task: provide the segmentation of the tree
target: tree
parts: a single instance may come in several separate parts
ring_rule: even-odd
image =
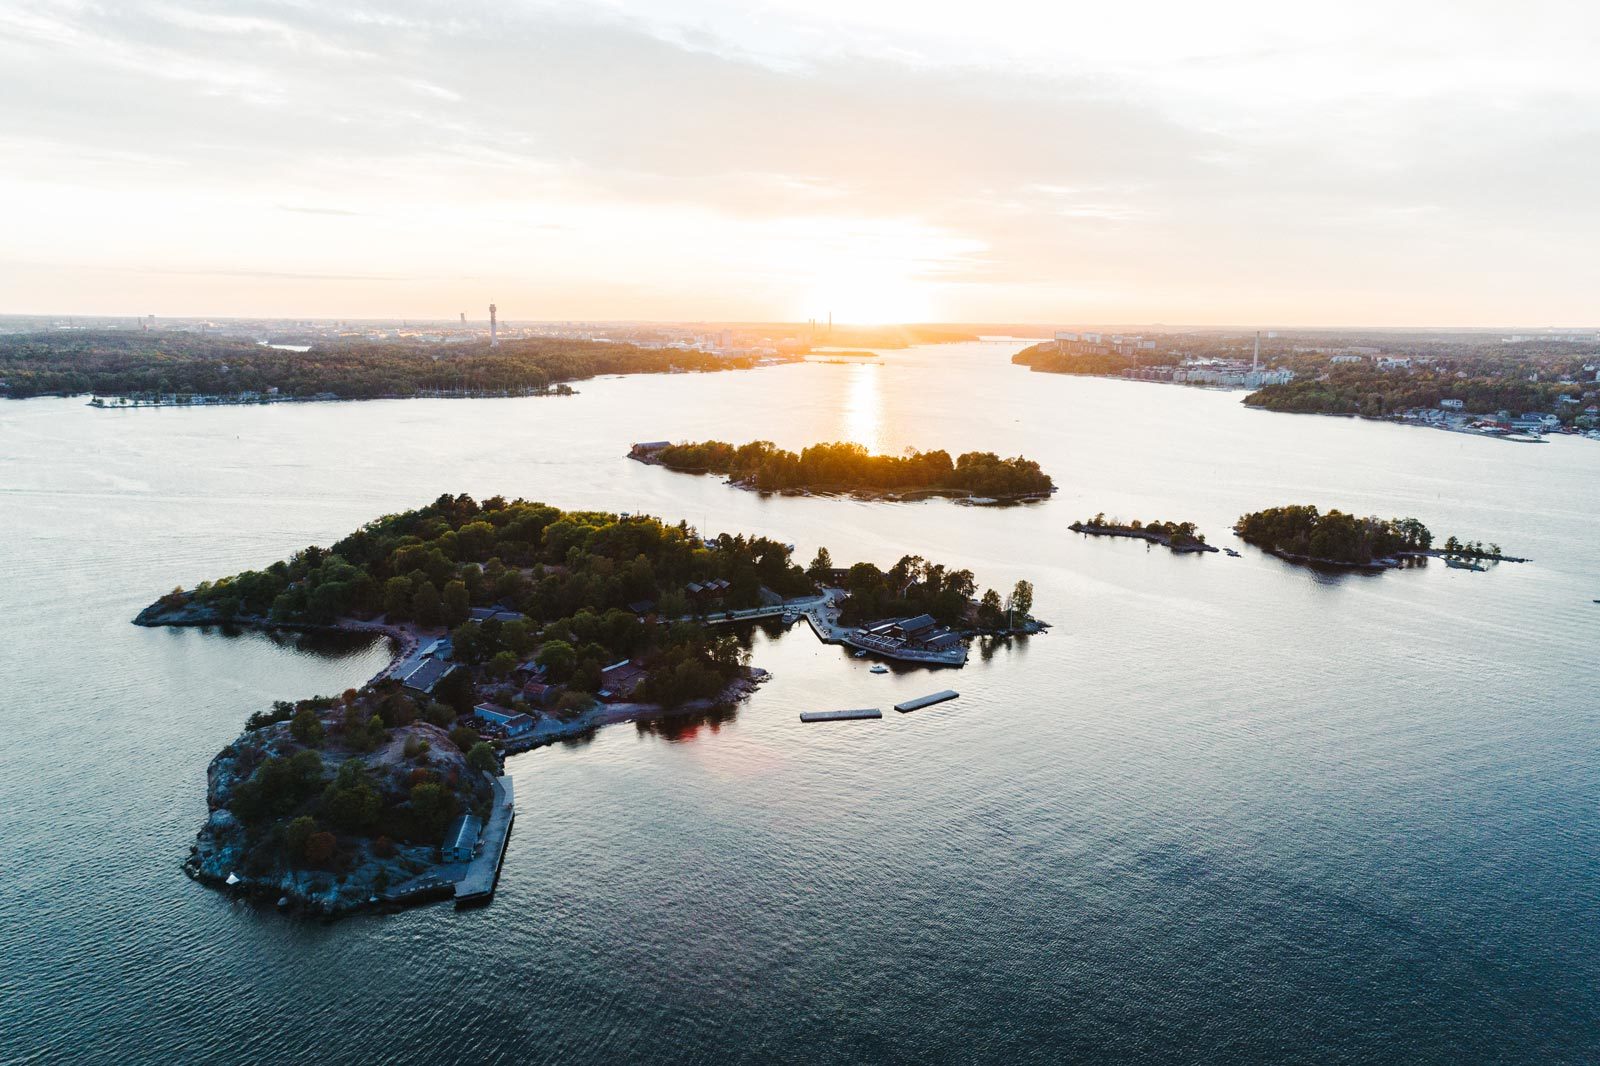
[[[301,708],[295,715],[290,726],[290,732],[299,743],[311,748],[319,747],[323,740],[325,730],[318,715],[310,706]]]
[[[1019,580],[1015,585],[1010,598],[1010,606],[1013,614],[1012,625],[1018,620],[1025,620],[1029,617],[1033,604],[1034,589],[1032,583],[1026,580]]]
[[[441,595],[442,603],[441,617],[444,625],[454,628],[461,625],[468,619],[470,612],[470,595],[465,582],[457,578],[446,584]]]
[[[980,602],[978,613],[978,620],[980,625],[986,628],[994,628],[1000,625],[1004,619],[1000,596],[993,588],[986,590]]]
[[[510,649],[498,653],[492,658],[488,666],[488,670],[492,677],[502,680],[508,678],[516,668],[519,661],[517,656]]]
[[[442,833],[446,823],[455,812],[455,799],[441,784],[431,781],[425,781],[412,787],[410,791],[410,803],[418,835],[425,839],[437,839]]]
[[[313,834],[307,839],[304,849],[304,859],[307,865],[320,867],[327,866],[337,853],[337,839],[331,832],[321,831]]]
[[[831,555],[826,547],[819,547],[816,555],[807,570],[807,576],[816,583],[827,579],[833,566]]]
[[[390,621],[404,620],[410,617],[411,602],[413,593],[410,580],[403,576],[390,577],[385,583],[383,594],[384,612]]]
[[[319,831],[318,823],[312,816],[300,816],[292,821],[285,827],[284,834],[285,852],[292,861],[305,861],[307,844],[310,838]]]
[[[493,774],[498,772],[499,766],[497,758],[493,748],[487,743],[480,741],[473,745],[467,755],[468,764],[474,769],[479,771]]]
[[[440,593],[432,581],[424,580],[414,591],[411,605],[412,615],[418,625],[425,627],[435,626],[440,623],[443,611],[443,605]]]
[[[568,642],[560,640],[552,640],[546,642],[537,655],[536,662],[547,670],[547,675],[552,682],[564,681],[571,676],[577,661],[576,651]]]

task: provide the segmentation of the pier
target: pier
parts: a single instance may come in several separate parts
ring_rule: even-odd
[[[958,698],[959,694],[953,690],[943,690],[938,692],[894,705],[895,710],[902,713],[906,713]]]
[[[802,712],[799,717],[802,722],[816,722],[870,719],[882,719],[882,713],[880,709],[874,708],[861,708],[830,711],[812,712]]]
[[[492,808],[475,855],[466,865],[466,873],[456,882],[454,896],[457,908],[486,904],[493,898],[515,815],[513,781],[508,775],[494,778],[494,798]]]

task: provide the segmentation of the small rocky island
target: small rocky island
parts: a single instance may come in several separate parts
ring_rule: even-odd
[[[1434,537],[1429,528],[1415,518],[1360,517],[1335,510],[1323,512],[1311,505],[1288,505],[1246,514],[1239,519],[1233,531],[1248,543],[1291,562],[1337,568],[1378,570],[1404,567],[1428,558],[1440,558],[1453,568],[1482,570],[1485,563],[1530,561],[1502,553],[1498,545],[1462,542],[1452,535],[1442,548],[1433,548]]]
[[[684,523],[600,512],[566,512],[540,503],[443,495],[428,507],[376,520],[329,548],[310,547],[266,568],[168,593],[134,619],[141,626],[213,626],[384,634],[396,644],[395,660],[367,684],[337,696],[281,703],[250,718],[243,734],[214,758],[208,774],[208,815],[185,869],[199,881],[325,915],[452,897],[461,905],[491,897],[514,814],[510,779],[499,775],[504,755],[592,731],[607,723],[686,713],[714,713],[749,695],[766,675],[749,667],[749,628],[725,623],[806,621],[819,638],[872,656],[928,666],[961,666],[971,637],[1041,632],[1047,626],[1031,617],[1032,585],[1019,581],[1005,601],[992,589],[977,597],[973,574],[907,556],[885,571],[868,562],[836,569],[825,547],[805,570],[791,561],[791,547],[762,537],[703,537]]]
[[[1107,519],[1103,512],[1091,519],[1072,523],[1068,528],[1075,532],[1091,536],[1123,537],[1140,539],[1167,547],[1177,554],[1217,552],[1219,549],[1206,543],[1205,535],[1198,532],[1195,523],[1155,520],[1147,523],[1136,519],[1124,524],[1119,519]]]
[[[993,452],[967,452],[953,459],[946,450],[908,451],[903,456],[875,455],[859,444],[844,442],[814,444],[796,453],[762,440],[738,446],[719,441],[683,443],[658,441],[633,444],[628,457],[683,473],[725,475],[735,487],[766,493],[809,494],[842,494],[864,499],[902,500],[932,497],[953,497],[975,503],[1012,503],[1046,499],[1056,488],[1037,462],[1022,457],[1002,458]]]

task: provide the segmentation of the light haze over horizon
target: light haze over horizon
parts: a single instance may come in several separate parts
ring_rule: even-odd
[[[1570,326],[1592,321],[1600,218],[1600,78],[1591,59],[1600,13],[1576,3],[1352,3],[1301,10],[1266,3],[1057,6],[999,0],[973,14],[905,2],[447,3],[163,2],[104,9],[74,0],[0,0],[1,194],[12,209],[0,238],[0,311],[328,318],[479,317],[492,297],[507,320],[794,321],[833,313],[836,321],[1269,323],[1284,326]]]

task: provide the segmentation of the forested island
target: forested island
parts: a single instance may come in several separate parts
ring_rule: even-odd
[[[1207,544],[1204,534],[1199,533],[1195,523],[1154,520],[1147,523],[1136,519],[1124,524],[1119,519],[1107,519],[1103,512],[1091,519],[1074,522],[1067,528],[1086,535],[1136,538],[1163,545],[1180,554],[1191,553],[1218,552],[1217,548]]]
[[[946,450],[908,451],[903,456],[875,455],[857,443],[843,442],[814,444],[796,453],[762,440],[738,446],[719,441],[693,443],[654,442],[634,445],[629,456],[683,473],[726,475],[735,486],[762,492],[840,493],[871,498],[907,498],[946,496],[1001,502],[1042,498],[1054,491],[1054,483],[1037,462],[1021,457],[1003,458],[992,452],[965,452],[953,460]]]
[[[183,403],[200,401],[267,402],[290,399],[342,399],[530,395],[555,390],[563,383],[602,375],[745,369],[779,357],[705,352],[678,348],[646,348],[629,344],[549,338],[508,339],[492,347],[485,342],[437,343],[357,340],[315,343],[306,351],[287,351],[239,338],[187,333],[105,330],[0,335],[0,397],[89,394],[139,402]]]
[[[1379,569],[1400,567],[1410,560],[1426,557],[1442,557],[1447,563],[1472,561],[1523,562],[1528,560],[1503,554],[1497,544],[1464,543],[1452,535],[1441,550],[1433,548],[1434,537],[1429,528],[1415,518],[1360,517],[1335,510],[1323,512],[1311,505],[1288,505],[1242,515],[1233,531],[1248,543],[1291,561],[1340,567]]]
[[[807,571],[791,562],[789,547],[766,538],[727,535],[706,539],[685,524],[599,512],[566,512],[542,503],[445,495],[424,508],[375,520],[329,548],[309,547],[267,567],[169,592],[134,620],[145,626],[233,626],[384,633],[398,644],[397,658],[370,683],[336,697],[280,703],[251,717],[244,734],[215,757],[208,776],[209,817],[186,868],[199,880],[333,914],[365,906],[408,902],[469,878],[503,802],[497,768],[501,754],[587,732],[605,723],[677,713],[711,713],[748,695],[762,675],[748,667],[749,632],[717,623],[812,613],[820,636],[839,624],[932,615],[898,646],[902,658],[934,660],[977,632],[1034,632],[1031,585],[1021,581],[1005,602],[992,589],[976,600],[974,576],[908,555],[886,572],[867,562],[840,571],[823,548]]]

